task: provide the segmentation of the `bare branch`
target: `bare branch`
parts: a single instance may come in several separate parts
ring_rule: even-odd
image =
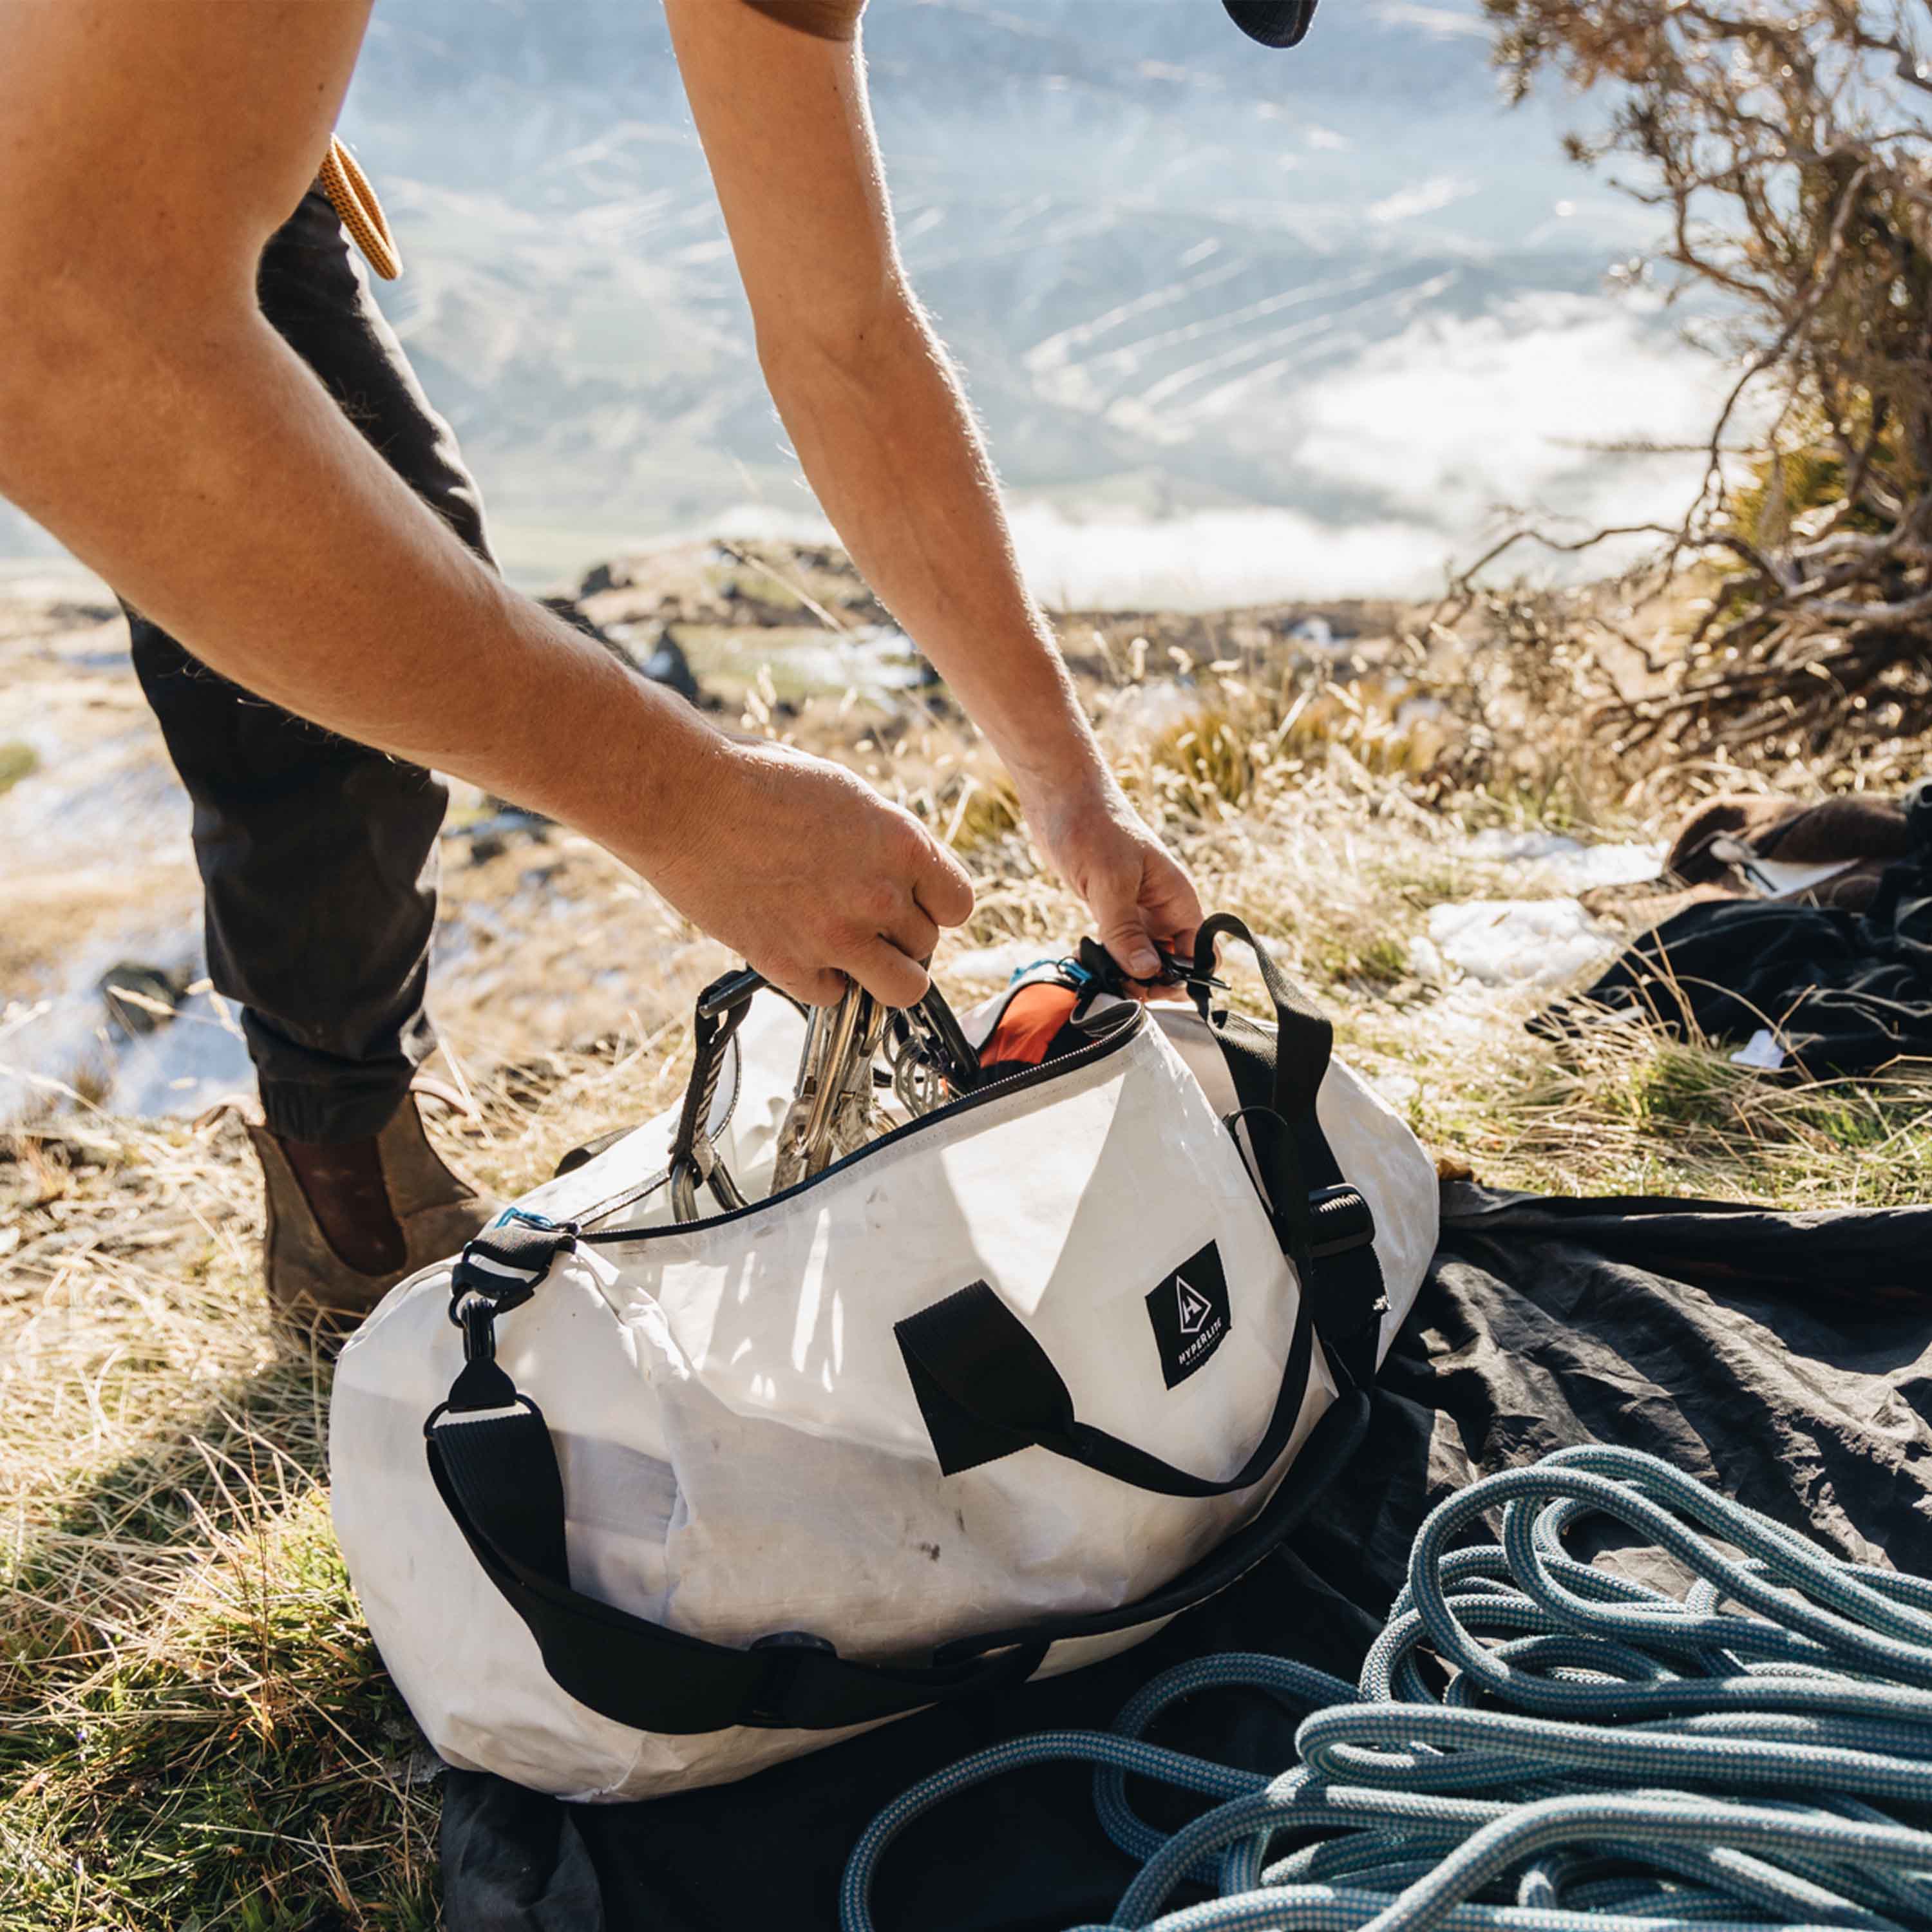
[[[1637,165],[1616,188],[1663,218],[1654,261],[1670,268],[1666,292],[1701,292],[1714,299],[1734,369],[1706,443],[1700,487],[1644,579],[1654,599],[1693,561],[1708,571],[1711,591],[1663,688],[1606,700],[1600,715],[1622,744],[1665,751],[1829,742],[1834,734],[1932,725],[1932,149],[1924,105],[1932,74],[1919,50],[1932,28],[1932,0],[1484,0],[1501,64],[1520,98],[1548,74],[1608,102],[1604,132],[1576,150],[1588,164],[1624,157]],[[1547,613],[1526,614],[1521,593],[1480,588],[1481,576],[1526,541],[1570,553],[1634,526],[1575,542],[1550,540],[1528,518],[1452,579],[1441,610],[1464,615],[1478,603],[1520,634],[1556,634]],[[1593,608],[1576,621],[1640,650]],[[1742,434],[1739,421],[1760,397],[1766,406]]]

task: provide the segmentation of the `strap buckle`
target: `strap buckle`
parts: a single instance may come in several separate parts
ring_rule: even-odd
[[[837,1658],[838,1653],[832,1642],[810,1632],[787,1629],[754,1640],[747,1649],[762,1654],[768,1660],[749,1708],[739,1720],[754,1728],[796,1728],[796,1715],[788,1713],[800,1664],[810,1658]]]
[[[464,1365],[453,1382],[448,1399],[433,1412],[424,1424],[425,1437],[434,1442],[438,1424],[448,1414],[461,1418],[476,1411],[498,1409],[523,1402],[512,1379],[496,1361],[495,1322],[499,1308],[487,1295],[472,1292],[463,1294],[451,1307],[450,1319],[463,1333]]]
[[[1214,977],[1211,957],[1203,970],[1196,956],[1176,951],[1156,941],[1154,947],[1160,964],[1155,974],[1144,979],[1130,975],[1102,944],[1090,937],[1082,939],[1076,959],[1063,962],[1088,984],[1115,997],[1126,997],[1129,987],[1160,988],[1207,986],[1225,988],[1226,982]]]
[[[466,1326],[465,1304],[473,1301],[482,1304],[493,1317],[530,1301],[559,1253],[573,1246],[580,1230],[574,1222],[558,1222],[526,1210],[512,1207],[505,1210],[466,1245],[451,1270],[449,1320],[459,1328]]]
[[[466,1364],[494,1363],[495,1358],[495,1306],[483,1294],[466,1292],[451,1308],[450,1319],[463,1333]]]
[[[1311,1234],[1310,1254],[1318,1261],[1358,1250],[1373,1243],[1377,1231],[1372,1209],[1366,1198],[1354,1184],[1346,1183],[1313,1191],[1309,1196]]]

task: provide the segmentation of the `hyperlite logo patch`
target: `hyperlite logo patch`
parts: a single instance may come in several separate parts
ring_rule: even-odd
[[[1204,1365],[1232,1329],[1232,1316],[1226,1283],[1216,1245],[1211,1240],[1169,1275],[1145,1298],[1166,1386],[1172,1389]]]

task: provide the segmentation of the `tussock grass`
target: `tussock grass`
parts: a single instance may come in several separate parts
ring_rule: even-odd
[[[1513,1165],[1526,1181],[1560,1192],[1668,1192],[1751,1198],[1789,1208],[1900,1206],[1923,1204],[1932,1193],[1932,1063],[1901,1063],[1894,1071],[1858,1081],[1768,1078],[1733,1064],[1726,1053],[1704,1043],[1678,1043],[1640,1026],[1535,1066],[1516,1092],[1496,1096],[1488,1130],[1504,1135]]]
[[[272,1331],[255,1292],[258,1190],[238,1125],[140,1125],[82,1112],[0,1144],[0,1932],[406,1930],[434,1924],[435,1776],[364,1632],[327,1524],[327,1359]],[[1210,904],[1242,913],[1336,1016],[1343,1052],[1390,1095],[1444,1160],[1493,1183],[1568,1192],[1679,1192],[1818,1208],[1923,1200],[1932,1178],[1932,1067],[1858,1083],[1767,1079],[1640,1024],[1563,1045],[1524,1030],[1535,995],[1462,1003],[1414,976],[1408,947],[1435,903],[1496,892],[1498,866],[1469,857],[1467,834],[1480,825],[1536,824],[1538,800],[1608,831],[1656,831],[1613,772],[1589,767],[1553,728],[1524,761],[1497,749],[1478,782],[1445,776],[1438,743],[1398,724],[1394,702],[1316,700],[1291,678],[1241,667],[1201,674],[1154,730],[1127,729],[1139,686],[1125,674],[1097,700],[1130,788],[1183,852]],[[669,1105],[680,1088],[688,994],[721,962],[601,860],[557,840],[534,883],[527,850],[459,874],[450,904],[472,976],[443,1009],[454,1076],[472,1104],[431,1124],[454,1158],[502,1195],[532,1186],[577,1142]],[[998,779],[963,735],[928,717],[862,720],[853,758],[955,841],[979,881],[978,910],[940,956],[942,979],[974,949],[1015,939],[1064,946],[1085,924],[1072,896],[1041,870]],[[583,980],[584,1037],[559,1046],[555,989]],[[650,962],[614,992],[598,976],[615,957]],[[1238,992],[1258,1006],[1258,984],[1231,957]]]
[[[3,794],[14,784],[32,775],[39,767],[39,756],[32,746],[18,741],[0,742],[0,794]]]
[[[17,1136],[0,1172],[0,1222],[14,1236],[0,1308],[0,1923],[8,1928],[430,1924],[430,1795],[406,1783],[413,1736],[363,1631],[328,1528],[322,1448],[327,1387],[324,1364],[271,1333],[253,1283],[259,1220],[236,1126],[211,1135],[94,1121],[64,1136]]]

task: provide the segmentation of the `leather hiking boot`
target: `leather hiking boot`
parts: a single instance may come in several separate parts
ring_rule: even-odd
[[[350,1143],[318,1144],[286,1139],[251,1123],[248,1130],[265,1177],[264,1276],[271,1306],[278,1314],[304,1326],[345,1329],[368,1314],[392,1286],[424,1267],[454,1255],[496,1213],[498,1205],[443,1164],[428,1138],[412,1094],[376,1136]]]

